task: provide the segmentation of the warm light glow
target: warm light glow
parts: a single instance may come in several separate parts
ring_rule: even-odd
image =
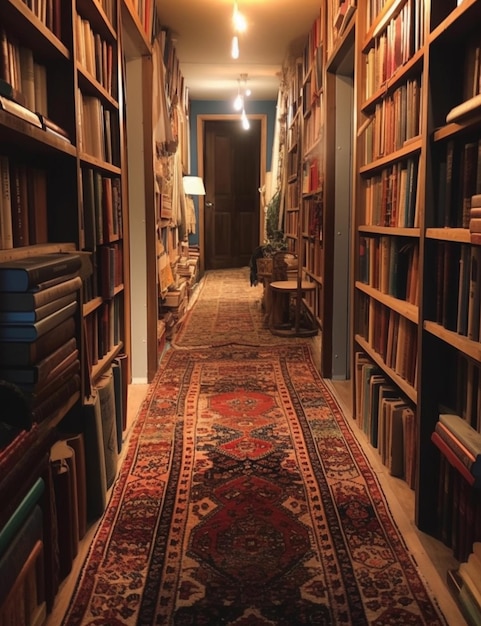
[[[234,35],[232,41],[231,51],[231,55],[233,59],[238,59],[239,57],[239,44],[237,35]]]
[[[183,176],[183,183],[184,193],[188,195],[205,195],[205,189],[203,181],[201,177],[195,176]]]

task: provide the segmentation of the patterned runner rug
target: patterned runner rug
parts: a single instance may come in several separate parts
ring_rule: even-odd
[[[129,626],[138,625],[218,626],[383,625],[438,625],[446,623],[395,525],[377,479],[332,396],[318,374],[307,345],[294,344],[267,348],[233,346],[194,350],[169,350],[140,411],[110,503],[97,531],[64,620],[63,625]]]
[[[263,285],[250,286],[248,267],[239,269],[217,270],[206,273],[198,288],[198,293],[194,292],[195,304],[189,310],[179,331],[174,338],[172,345],[179,348],[219,346],[235,343],[243,345],[281,345],[304,342],[305,339],[274,336],[268,329],[264,319],[264,311],[262,307]]]

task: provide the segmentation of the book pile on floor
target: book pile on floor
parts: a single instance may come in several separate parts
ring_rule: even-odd
[[[188,247],[183,245],[181,254],[174,268],[175,282],[162,295],[160,316],[165,325],[166,334],[166,338],[169,342],[175,333],[179,323],[187,309],[192,289],[197,282],[199,277],[199,251],[197,246],[190,246]]]
[[[448,572],[448,582],[456,597],[466,619],[471,626],[478,626],[481,622],[481,542],[474,542],[472,551],[466,562],[461,563],[458,570],[453,570]]]
[[[78,274],[81,267],[81,255],[73,253],[56,253],[0,263],[0,378],[18,386],[27,397],[31,406],[33,420],[39,422],[50,417],[80,389],[80,369],[79,350],[77,345],[75,315],[78,311],[78,299],[82,281]]]

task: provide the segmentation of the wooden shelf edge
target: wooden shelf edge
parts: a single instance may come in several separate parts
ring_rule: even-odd
[[[368,343],[362,336],[356,334],[355,340],[358,344],[380,368],[380,369],[384,371],[411,401],[415,404],[417,404],[417,392],[411,384],[400,376],[393,370],[387,366],[383,359]]]

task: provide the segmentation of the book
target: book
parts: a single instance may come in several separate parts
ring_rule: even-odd
[[[112,485],[117,472],[118,453],[117,448],[116,413],[114,383],[112,367],[110,368],[105,375],[101,376],[96,387],[99,396],[103,438],[105,464],[107,487]]]
[[[473,475],[481,477],[481,459],[477,460],[475,456],[464,446],[460,440],[455,437],[454,433],[447,428],[442,422],[438,421],[435,426],[435,430],[459,458],[463,463],[473,474]]]
[[[481,94],[478,94],[454,107],[450,110],[446,116],[446,123],[456,122],[468,115],[477,112],[481,106]]]
[[[37,406],[32,409],[32,417],[35,422],[41,422],[54,416],[61,407],[67,403],[74,394],[80,390],[80,377],[79,374],[69,377],[69,380],[59,387]]]
[[[87,520],[97,519],[104,511],[106,503],[107,484],[101,413],[100,408],[100,399],[98,394],[95,390],[94,393],[87,398],[82,407],[82,422],[85,441],[85,448],[89,451],[85,458],[86,468],[87,514]]]
[[[481,455],[481,433],[479,433],[466,421],[459,416],[454,414],[446,414],[444,413],[439,415],[439,421],[447,427],[465,446],[474,456],[477,460]]]
[[[36,409],[58,391],[62,386],[80,373],[80,363],[77,351],[75,351],[65,359],[65,365],[58,366],[55,373],[52,373],[44,383],[33,385],[22,384],[21,387],[30,402],[32,409]]]
[[[435,446],[436,446],[452,467],[456,469],[470,486],[474,486],[476,481],[475,477],[470,472],[463,463],[453,451],[451,447],[444,441],[435,430],[431,435],[431,440]],[[481,486],[481,481],[478,485]]]
[[[13,232],[11,200],[10,169],[10,165],[8,157],[0,155],[0,182],[1,186],[0,191],[0,249],[9,249],[13,248]]]
[[[24,165],[17,163],[12,163],[10,168],[11,182],[11,199],[12,221],[13,237],[14,247],[29,246],[29,230],[28,199],[28,194],[27,171]]]
[[[72,292],[39,307],[29,310],[20,311],[14,310],[4,311],[0,310],[0,323],[6,323],[21,324],[35,322],[39,321],[66,306],[77,299],[77,295],[76,292]]]
[[[47,196],[47,175],[45,170],[34,168],[28,168],[27,174],[28,192],[29,239],[31,244],[48,243]]]
[[[36,322],[24,323],[4,323],[0,324],[0,341],[11,342],[21,341],[30,342],[34,341],[57,326],[66,319],[74,314],[77,309],[77,301],[74,301],[44,318]]]
[[[0,312],[34,312],[48,306],[50,303],[58,301],[62,298],[79,290],[82,286],[82,280],[79,275],[47,288],[23,292],[5,292],[0,299]]]
[[[37,114],[36,114],[25,107],[12,100],[0,95],[0,108],[9,113],[31,124],[40,128],[42,127],[41,123]]]
[[[47,383],[54,378],[74,360],[78,357],[78,350],[76,346],[76,338],[72,337],[47,356],[36,364],[29,367],[18,368],[10,366],[6,368],[0,366],[0,378],[14,383],[18,385],[31,384]]]
[[[81,255],[73,253],[55,253],[51,254],[35,256],[22,258],[0,263],[0,291],[25,292],[47,281],[70,275],[80,270],[81,264]]]

